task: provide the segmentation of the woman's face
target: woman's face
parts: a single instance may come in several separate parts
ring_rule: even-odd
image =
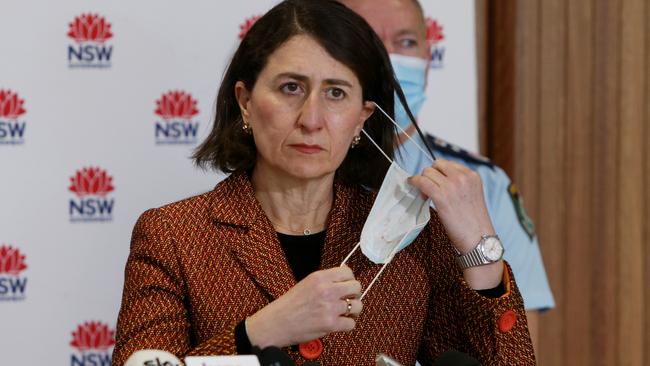
[[[372,103],[363,101],[360,82],[351,69],[333,58],[313,39],[303,34],[290,39],[271,54],[265,67],[260,74],[253,89],[249,91],[241,80],[236,84],[235,91],[244,121],[251,127],[258,153],[256,169],[261,168],[303,179],[319,178],[334,173],[346,156],[354,137],[360,134],[364,122],[374,111]]]

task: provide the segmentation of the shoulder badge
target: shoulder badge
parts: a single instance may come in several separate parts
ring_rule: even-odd
[[[459,158],[467,162],[472,163],[484,165],[494,169],[494,164],[487,158],[483,156],[466,150],[430,134],[426,134],[426,139],[431,148],[442,152]]]
[[[519,221],[522,227],[527,234],[531,241],[535,236],[535,229],[534,224],[525,212],[523,204],[523,200],[515,184],[511,183],[508,188],[508,192],[512,200]]]

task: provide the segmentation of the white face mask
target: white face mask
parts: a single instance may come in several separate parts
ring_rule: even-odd
[[[430,200],[423,199],[420,190],[408,183],[409,174],[393,162],[387,172],[361,233],[360,244],[363,254],[376,264],[385,264],[390,262],[395,254],[411,244],[426,225],[430,219],[430,214],[429,210]]]
[[[362,230],[360,241],[344,260],[343,265],[360,246],[365,256],[374,263],[384,265],[362,295],[362,299],[396,254],[414,241],[430,220],[430,210],[431,200],[423,198],[420,190],[408,183],[409,174],[402,169],[392,160],[388,156],[366,132],[361,130],[369,139],[391,163]],[[403,131],[376,103],[375,106],[401,130]],[[425,151],[414,141],[423,152]]]

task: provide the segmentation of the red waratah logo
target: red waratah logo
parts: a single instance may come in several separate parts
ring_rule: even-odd
[[[246,19],[240,26],[239,39],[243,39],[252,26],[254,25],[256,21],[260,19],[261,17],[260,15],[256,15]]]
[[[426,18],[427,36],[427,40],[430,46],[432,46],[445,39],[444,38],[443,27],[435,20],[431,18]]]
[[[191,94],[180,91],[171,91],[162,95],[161,99],[156,101],[157,107],[154,113],[166,120],[179,119],[190,119],[200,112],[197,107],[197,101],[192,98]]]
[[[24,100],[19,98],[18,95],[10,90],[0,90],[0,116],[9,119],[16,119],[23,114],[27,111],[23,108]]]
[[[71,38],[78,42],[90,41],[102,43],[109,39],[113,36],[110,29],[111,25],[105,19],[105,18],[97,14],[82,14],[74,19],[74,21],[69,24],[70,29],[67,35]]]
[[[70,178],[71,183],[69,190],[81,198],[85,196],[94,195],[104,197],[115,189],[112,185],[112,177],[104,170],[98,167],[88,167],[78,170],[74,176]]]
[[[115,331],[111,330],[105,323],[90,321],[78,326],[78,327],[72,334],[72,340],[70,345],[82,352],[90,350],[95,350],[106,351],[115,344],[114,335]]]
[[[4,245],[0,247],[0,274],[6,273],[12,275],[18,275],[27,268],[25,261],[25,255],[21,254],[19,250],[10,246]]]

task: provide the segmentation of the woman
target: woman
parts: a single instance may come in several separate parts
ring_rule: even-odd
[[[431,363],[439,354],[452,349],[470,353],[486,364],[534,364],[522,303],[508,267],[500,260],[488,265],[460,270],[455,260],[456,252],[468,253],[482,236],[494,233],[484,205],[479,177],[450,162],[438,162],[410,182],[433,200],[438,210],[414,242],[399,253],[361,303],[360,296],[380,269],[358,252],[343,266],[338,267],[357,242],[375,197],[370,190],[379,188],[389,165],[380,151],[361,134],[362,128],[390,158],[396,133],[389,120],[375,111],[374,101],[392,115],[395,91],[404,100],[380,40],[360,17],[332,0],[287,0],[273,8],[254,25],[242,41],[227,70],[219,92],[214,129],[194,155],[198,164],[233,173],[211,192],[143,213],[134,230],[117,332],[113,363],[120,366],[132,352],[145,348],[165,349],[179,356],[246,353],[252,347],[282,346],[299,365],[312,358],[324,365],[373,365],[376,354],[385,353],[406,365]]]

